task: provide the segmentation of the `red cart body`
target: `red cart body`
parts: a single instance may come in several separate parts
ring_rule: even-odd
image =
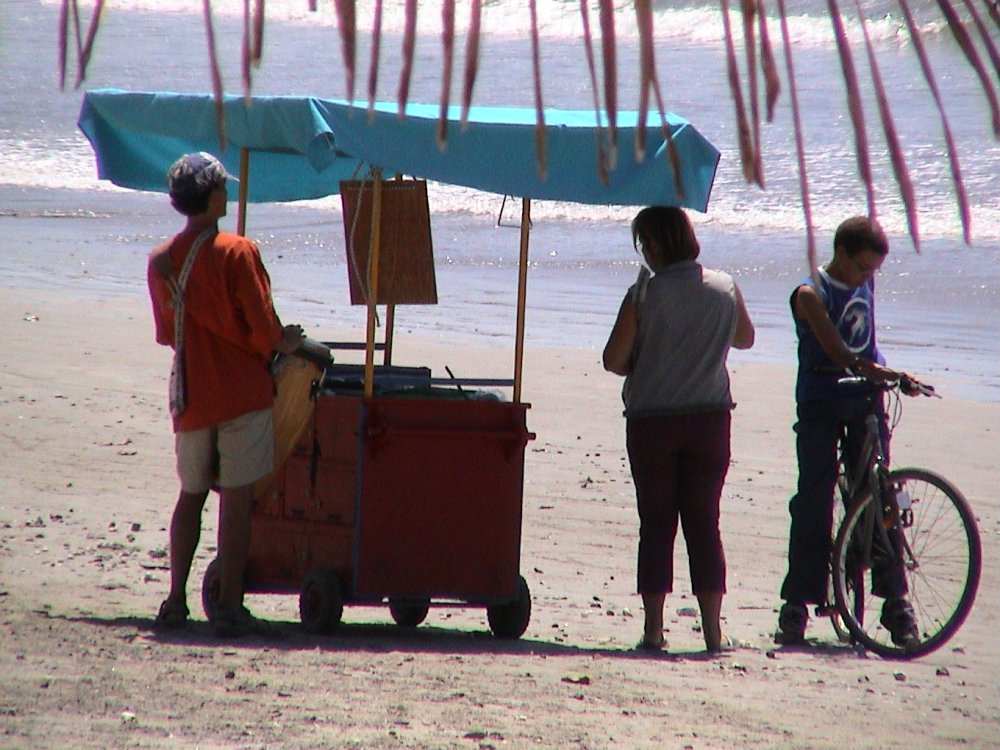
[[[350,377],[326,378],[315,386],[315,407],[296,445],[253,510],[250,552],[245,574],[245,590],[260,593],[300,593],[303,623],[317,631],[335,627],[343,604],[388,602],[410,614],[433,603],[486,606],[495,634],[519,637],[526,626],[530,604],[524,579],[519,575],[524,449],[533,435],[526,429],[527,404],[502,401],[496,398],[469,398],[467,391],[429,388],[429,371],[419,368],[382,368],[426,374],[421,387],[388,388],[368,399],[350,385]]]

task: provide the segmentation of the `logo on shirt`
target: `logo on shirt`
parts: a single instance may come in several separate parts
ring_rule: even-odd
[[[853,298],[847,304],[838,323],[838,329],[845,343],[851,352],[858,353],[865,351],[870,340],[871,330],[870,306],[864,298]]]

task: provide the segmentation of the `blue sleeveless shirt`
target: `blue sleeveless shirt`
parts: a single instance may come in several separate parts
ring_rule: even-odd
[[[876,344],[874,302],[874,281],[870,280],[861,286],[852,288],[830,277],[824,267],[818,272],[820,284],[817,289],[831,320],[847,347],[852,353],[879,364],[885,364]],[[848,385],[838,384],[838,379],[849,374],[835,364],[822,348],[809,325],[793,312],[798,286],[790,298],[798,341],[798,372],[796,386],[796,398],[798,402],[815,401],[871,393],[874,389],[868,384]],[[801,283],[811,285],[813,279],[807,278]]]

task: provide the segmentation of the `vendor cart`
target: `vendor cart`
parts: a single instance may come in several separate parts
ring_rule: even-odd
[[[434,389],[429,370],[380,366],[374,376],[375,396],[363,396],[363,367],[333,365],[314,384],[314,408],[291,453],[259,499],[253,513],[250,553],[245,578],[247,591],[259,593],[298,593],[301,622],[311,632],[326,632],[337,626],[345,604],[387,602],[395,622],[412,627],[423,621],[431,604],[486,606],[490,628],[496,636],[517,638],[525,631],[531,613],[528,585],[519,573],[524,446],[533,436],[526,429],[527,404],[456,396]],[[218,572],[213,562],[206,574],[202,593],[206,611],[212,612]]]
[[[518,638],[528,626],[531,608],[529,587],[519,572],[524,449],[533,436],[526,427],[527,404],[477,389],[484,385],[514,387],[514,380],[435,378],[428,367],[394,365],[391,361],[392,321],[396,304],[430,304],[436,301],[426,183],[421,180],[382,180],[377,172],[367,181],[342,183],[347,264],[352,302],[367,305],[371,314],[365,344],[365,364],[340,364],[312,342],[305,355],[277,361],[276,445],[278,471],[257,484],[244,590],[255,593],[298,593],[301,622],[310,632],[329,632],[339,624],[345,604],[387,604],[397,624],[417,626],[433,606],[485,606],[491,631],[498,637]],[[218,588],[218,565],[209,565],[203,584],[203,605],[211,617]],[[375,304],[388,308],[384,344],[374,345]],[[375,365],[376,348],[382,351],[382,364]],[[350,344],[327,343],[331,351]]]
[[[226,164],[239,163],[240,189],[239,231],[243,234],[248,200],[289,200],[341,192],[352,302],[368,306],[363,364],[343,364],[321,344],[277,362],[276,470],[257,484],[245,589],[257,593],[298,593],[302,626],[315,633],[336,628],[347,604],[387,604],[394,620],[403,627],[420,625],[431,606],[484,606],[491,631],[498,637],[520,638],[529,623],[532,598],[520,568],[524,450],[531,438],[521,391],[531,198],[602,204],[667,204],[706,209],[719,154],[688,122],[674,116],[649,118],[648,158],[641,160],[627,146],[610,172],[598,160],[595,142],[604,137],[595,113],[545,110],[546,124],[540,134],[534,110],[474,109],[461,127],[452,111],[447,149],[437,147],[438,109],[410,104],[404,118],[397,117],[396,105],[379,104],[366,114],[343,102],[289,97],[226,98],[229,148],[220,155]],[[522,197],[516,329],[512,378],[446,379],[420,365],[399,366],[391,360],[394,305],[436,302],[425,183],[402,174]],[[163,190],[163,175],[178,151],[218,150],[211,96],[105,91],[87,93],[79,122],[97,152],[99,176],[130,188]],[[206,571],[201,598],[210,617],[218,584],[217,561]],[[636,113],[618,112],[618,132],[623,143],[637,130]],[[385,307],[385,341],[376,343],[376,309]],[[479,390],[494,385],[509,390],[510,398]]]

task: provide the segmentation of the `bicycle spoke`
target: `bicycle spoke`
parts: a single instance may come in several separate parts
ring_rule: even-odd
[[[890,532],[891,539],[904,550],[902,561],[907,593],[905,597],[913,608],[921,636],[921,642],[908,650],[893,644],[890,632],[880,624],[879,612],[883,601],[867,591],[859,608],[856,601],[858,584],[847,581],[847,550],[842,548],[852,536],[863,538],[869,528],[865,519],[875,511],[870,496],[864,505],[854,509],[845,517],[834,555],[834,586],[840,608],[850,601],[853,615],[845,618],[845,623],[855,638],[866,647],[884,656],[908,658],[925,654],[941,646],[962,624],[974,600],[981,566],[981,550],[974,519],[964,498],[947,481],[932,473],[913,468],[892,472],[886,487],[905,490],[911,502],[912,517],[906,525]],[[878,548],[873,548],[872,565],[887,570],[884,554],[879,567]]]
[[[830,562],[831,586],[839,616],[831,616],[839,636],[845,626],[854,642],[886,658],[912,658],[930,653],[947,642],[961,626],[974,603],[982,567],[981,541],[972,510],[960,491],[938,474],[918,468],[889,470],[879,449],[900,420],[901,393],[935,395],[933,388],[903,374],[896,381],[872,383],[889,394],[889,408],[884,412],[874,404],[866,418],[862,445],[845,425],[842,432],[837,486],[845,507],[835,516],[836,533]],[[841,380],[853,382],[865,379],[861,376]]]

